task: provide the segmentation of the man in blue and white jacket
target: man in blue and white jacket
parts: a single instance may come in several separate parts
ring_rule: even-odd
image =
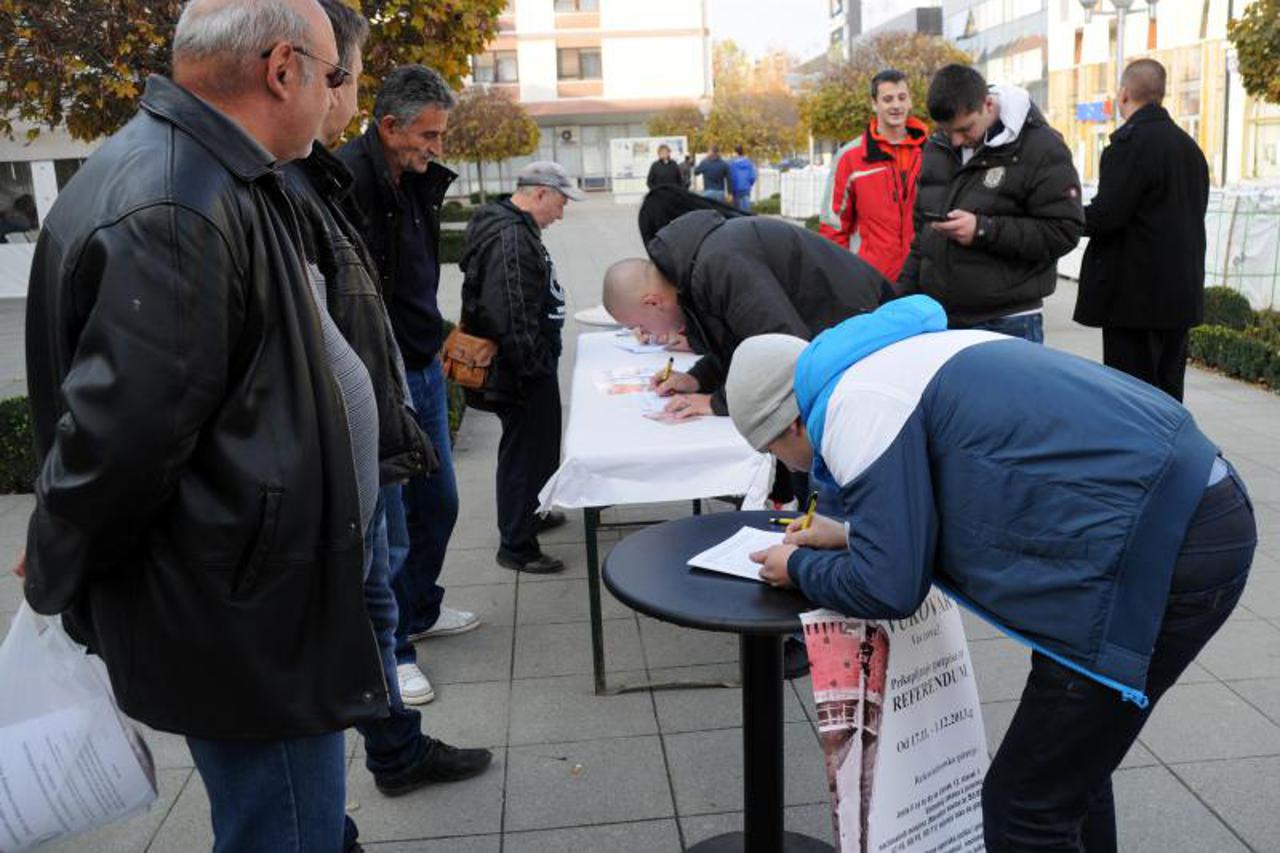
[[[983,793],[986,850],[1116,850],[1110,778],[1159,699],[1227,618],[1242,594],[1257,539],[1252,508],[1242,483],[1183,407],[1161,391],[1104,366],[1015,338],[978,330],[948,331],[942,306],[927,296],[911,296],[844,322],[806,342],[783,334],[753,337],[736,348],[725,389],[730,416],[748,442],[839,491],[840,518],[817,518],[808,530],[790,529],[784,544],[753,555],[770,584],[796,587],[813,602],[861,618],[903,618],[914,612],[934,584],[1033,649],[1031,674],[1011,726],[988,772]]]

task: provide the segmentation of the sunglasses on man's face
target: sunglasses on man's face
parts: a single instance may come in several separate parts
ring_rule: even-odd
[[[304,56],[328,66],[332,69],[324,75],[328,89],[336,89],[342,86],[352,75],[351,71],[342,66],[319,57],[302,46],[296,45],[291,45],[292,50]],[[274,50],[274,46],[263,51],[260,58],[267,59]]]

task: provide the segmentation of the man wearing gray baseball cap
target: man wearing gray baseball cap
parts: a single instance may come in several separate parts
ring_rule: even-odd
[[[498,413],[502,426],[497,469],[497,515],[501,541],[496,562],[509,569],[532,573],[561,572],[563,561],[541,552],[537,534],[566,522],[562,512],[536,517],[537,493],[559,465],[561,406],[557,372],[565,310],[563,291],[556,278],[555,266],[541,239],[542,230],[562,218],[567,199],[581,200],[583,195],[559,163],[540,160],[520,169],[512,198],[489,203],[476,212],[468,226],[460,265],[464,273],[461,325],[465,332],[497,342],[498,350],[481,389],[467,391],[469,406]]]

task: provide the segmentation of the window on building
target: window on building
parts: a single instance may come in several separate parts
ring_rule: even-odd
[[[475,83],[513,83],[518,82],[518,70],[517,55],[515,51],[495,51],[484,54],[473,56],[473,78]]]
[[[0,243],[28,242],[27,236],[39,227],[39,220],[35,204],[31,167],[28,161],[0,163]]]
[[[54,161],[56,184],[60,193],[85,161],[85,158],[70,158],[68,159],[60,159]]]
[[[593,12],[598,11],[598,0],[555,0],[554,5],[555,12],[562,13],[585,12]]]
[[[602,78],[601,52],[599,48],[563,48],[557,50],[558,80],[594,80]]]

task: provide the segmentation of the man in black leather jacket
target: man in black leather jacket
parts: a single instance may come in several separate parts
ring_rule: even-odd
[[[344,727],[386,713],[386,692],[376,644],[362,600],[363,520],[341,387],[330,369],[293,216],[277,164],[306,155],[330,104],[337,55],[332,29],[315,0],[195,0],[184,9],[173,40],[173,79],[150,77],[138,114],[92,155],[58,197],[38,242],[29,285],[27,328],[28,383],[40,470],[28,539],[25,598],[38,613],[63,613],[66,628],[105,661],[117,701],[127,714],[157,729],[184,734],[210,796],[218,850],[334,850],[340,845],[345,799]],[[246,36],[262,53],[242,54]]]
[[[435,455],[406,402],[408,394],[398,350],[384,304],[375,285],[376,273],[362,240],[340,207],[354,180],[349,171],[331,151],[357,111],[357,85],[362,66],[362,44],[368,32],[367,20],[340,0],[319,0],[333,26],[340,64],[353,73],[334,93],[334,104],[308,157],[285,168],[286,183],[297,208],[308,262],[318,269],[324,280],[324,308],[369,373],[377,402],[379,468],[381,484],[397,484],[436,467]],[[390,795],[406,793],[428,783],[460,780],[476,775],[488,766],[492,757],[487,749],[458,749],[422,734],[420,712],[404,704],[398,692],[394,635],[399,616],[391,587],[385,506],[379,501],[365,538],[365,602],[376,633],[388,687],[390,717],[356,724],[365,742],[366,764],[380,790]],[[356,840],[355,824],[348,818],[348,846]]]

